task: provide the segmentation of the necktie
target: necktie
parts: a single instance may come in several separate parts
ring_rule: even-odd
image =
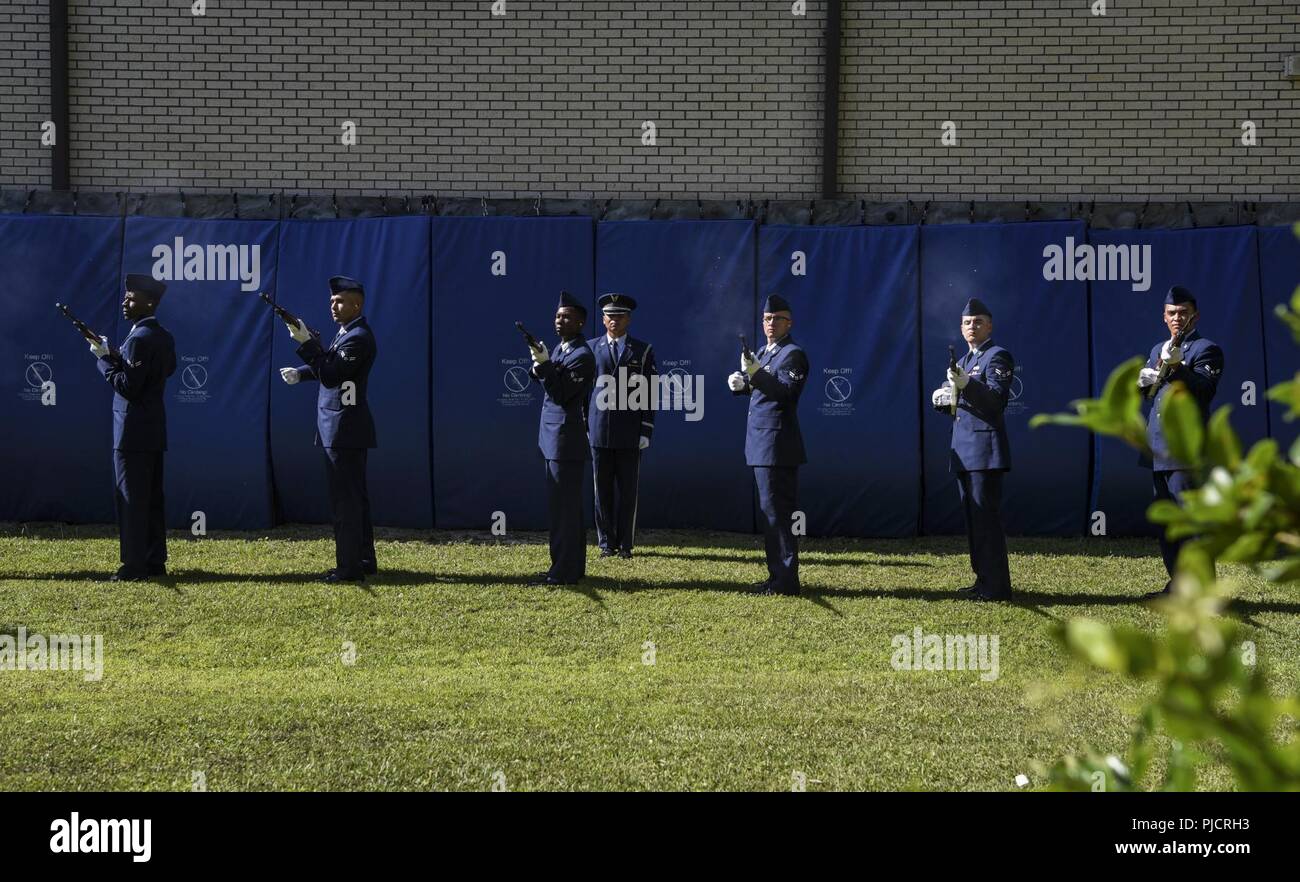
[[[614,360],[617,365],[621,357],[621,340],[616,339],[614,342]]]

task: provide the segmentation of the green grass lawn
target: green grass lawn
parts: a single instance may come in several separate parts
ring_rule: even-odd
[[[1153,541],[1011,539],[1015,604],[975,604],[951,593],[971,580],[963,539],[806,541],[802,558],[803,598],[754,596],[744,587],[766,576],[758,536],[647,531],[634,561],[590,559],[585,584],[560,589],[524,585],[548,560],[542,535],[502,542],[466,534],[380,530],[380,574],[365,585],[328,586],[314,580],[332,561],[332,542],[323,528],[287,527],[260,534],[173,535],[168,579],[120,586],[103,580],[117,565],[117,537],[109,528],[0,524],[0,632],[103,634],[105,675],[95,683],[72,671],[0,671],[0,789],[188,789],[199,771],[210,789],[489,789],[498,771],[510,789],[790,789],[796,772],[814,789],[1010,789],[1031,764],[1085,748],[1121,750],[1145,687],[1080,666],[1049,637],[1049,624],[1080,615],[1156,629],[1164,619],[1136,598],[1165,580]],[[1242,569],[1222,568],[1241,581],[1235,606],[1279,688],[1295,690],[1300,663],[1300,604]],[[895,671],[891,639],[919,627],[926,633],[998,635],[1000,676],[988,682],[975,671]],[[1233,786],[1226,768],[1211,764],[1200,782],[1207,789]],[[355,663],[344,664],[344,642],[355,645]]]

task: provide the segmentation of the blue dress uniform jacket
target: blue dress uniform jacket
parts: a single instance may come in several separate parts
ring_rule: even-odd
[[[1174,501],[1180,504],[1184,492],[1197,486],[1195,473],[1171,456],[1158,415],[1173,382],[1183,382],[1199,406],[1203,423],[1207,421],[1224,365],[1224,354],[1219,346],[1194,331],[1183,341],[1183,361],[1172,369],[1157,391],[1148,413],[1147,440],[1154,458],[1140,457],[1140,463],[1153,469],[1154,498]],[[1185,539],[1169,540],[1162,530],[1158,539],[1163,561],[1171,579],[1175,571],[1178,555]],[[1152,348],[1146,367],[1155,369],[1160,359],[1163,342]]]
[[[627,334],[621,341],[622,350],[616,363],[608,335],[602,335],[587,342],[594,356],[596,376],[609,376],[615,378],[609,395],[617,396],[620,390],[620,368],[625,369],[627,379],[639,374],[646,379],[645,392],[646,410],[640,410],[599,408],[593,402],[589,409],[588,428],[590,446],[594,448],[625,449],[639,449],[641,437],[652,438],[656,411],[649,407],[650,388],[658,374],[651,345]],[[597,386],[595,395],[600,395],[602,391]],[[630,394],[631,390],[627,388],[623,395]]]
[[[312,338],[299,346],[296,353],[307,363],[297,368],[301,379],[319,380],[316,445],[328,448],[376,448],[377,444],[375,425],[367,400],[368,378],[377,354],[375,338],[364,316],[360,316],[345,325],[328,349],[324,349],[319,340]],[[354,383],[355,400],[350,404],[344,404],[345,382]]]
[[[776,342],[772,352],[765,348],[757,353],[760,369],[747,379],[744,389],[737,393],[750,395],[745,447],[746,463],[753,468],[763,529],[769,588],[780,593],[797,594],[800,590],[798,567],[798,540],[793,531],[793,514],[797,507],[797,470],[807,459],[798,420],[797,405],[809,372],[807,354],[787,335]]]
[[[163,572],[167,561],[163,483],[164,457],[167,441],[164,399],[165,382],[176,370],[174,337],[161,326],[153,315],[137,321],[116,354],[97,360],[98,369],[113,388],[115,507],[119,532],[121,574],[136,578]]]
[[[545,459],[557,461],[585,461],[589,454],[587,431],[587,409],[595,375],[595,359],[585,340],[579,337],[571,342],[567,353],[563,351],[563,344],[557,344],[551,352],[550,360],[540,365],[534,365],[530,373],[543,384],[544,396],[539,427],[538,445]]]
[[[165,451],[167,446],[164,388],[166,379],[176,370],[175,344],[172,335],[162,327],[154,316],[148,316],[136,322],[119,349],[120,357],[110,356],[97,360],[97,367],[114,390],[113,411],[113,445],[116,450]]]
[[[968,385],[958,393],[958,412],[954,420],[951,440],[950,471],[1007,470],[1011,469],[1011,458],[1004,419],[1004,414],[1014,373],[1014,359],[1007,350],[986,341],[978,353],[969,352],[958,361],[958,365],[971,377]]]
[[[745,452],[747,465],[754,466],[792,467],[806,463],[807,459],[798,419],[797,405],[809,371],[809,362],[803,349],[788,334],[776,343],[775,351],[762,350],[757,354],[761,370],[746,379],[745,389],[735,394],[750,394],[750,403],[747,421]]]
[[[582,496],[584,463],[589,453],[587,430],[587,409],[595,374],[595,359],[585,340],[577,337],[568,343],[555,346],[547,362],[534,365],[530,373],[542,383],[544,396],[539,428],[539,447],[545,459],[548,500],[551,566],[547,574],[548,582],[575,583],[585,575],[586,554]]]
[[[1143,460],[1143,464],[1150,465],[1154,471],[1171,471],[1188,469],[1170,455],[1158,415],[1166,395],[1174,382],[1182,382],[1192,394],[1200,409],[1203,423],[1209,420],[1211,402],[1215,396],[1224,365],[1224,356],[1220,346],[1194,332],[1185,339],[1182,349],[1183,361],[1169,372],[1166,382],[1161,385],[1148,412],[1147,439],[1154,456],[1154,461]],[[1152,348],[1146,367],[1154,369],[1158,366],[1163,342]]]

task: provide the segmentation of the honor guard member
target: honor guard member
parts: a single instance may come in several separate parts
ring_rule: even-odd
[[[1164,300],[1163,319],[1171,338],[1155,345],[1139,376],[1138,385],[1147,396],[1154,399],[1147,419],[1147,439],[1154,458],[1141,457],[1142,464],[1152,468],[1155,498],[1181,503],[1182,493],[1196,486],[1196,475],[1189,467],[1171,457],[1158,415],[1172,383],[1181,382],[1193,396],[1200,410],[1203,424],[1207,421],[1224,365],[1224,354],[1217,344],[1201,336],[1195,328],[1199,315],[1196,300],[1189,290],[1180,286],[1170,287]],[[1146,596],[1157,597],[1170,592],[1178,554],[1185,539],[1168,540],[1162,528],[1159,545],[1169,579],[1163,589]]]
[[[969,350],[947,374],[948,383],[933,392],[932,403],[936,410],[952,414],[956,404],[951,436],[950,471],[955,472],[967,530],[970,559],[976,582],[957,593],[975,600],[1006,600],[1012,595],[1006,540],[1000,513],[1004,473],[1012,468],[1004,415],[1014,371],[1013,355],[990,341],[993,327],[991,310],[978,299],[970,299],[963,310],[961,331]]]
[[[750,395],[745,448],[746,462],[753,470],[763,520],[768,579],[753,587],[763,594],[799,594],[798,551],[793,519],[797,506],[797,467],[807,461],[797,415],[798,401],[810,368],[804,351],[789,334],[793,323],[790,305],[780,296],[772,293],[763,305],[763,326],[767,344],[759,353],[742,352],[741,370],[728,376],[728,386],[735,395]]]
[[[595,521],[601,557],[631,558],[635,532],[641,452],[649,446],[654,427],[655,410],[649,406],[650,390],[657,373],[650,344],[632,337],[627,332],[637,302],[626,294],[606,293],[598,301],[607,333],[587,342],[594,355],[598,380],[595,398],[589,407],[588,432],[592,456],[595,491]],[[636,388],[643,390],[632,397]]]
[[[588,455],[587,410],[595,374],[595,359],[582,334],[586,320],[586,309],[566,291],[561,291],[553,327],[561,341],[548,353],[542,343],[529,347],[533,363],[531,375],[541,382],[544,392],[539,429],[539,447],[545,460],[548,494],[551,568],[529,584],[574,584],[585,575],[586,555],[582,496],[584,467]]]
[[[364,576],[378,572],[366,475],[368,450],[377,447],[375,424],[367,400],[368,378],[378,352],[375,338],[363,314],[365,293],[361,283],[345,276],[335,276],[329,279],[331,317],[340,326],[336,337],[326,350],[301,319],[296,326],[285,325],[298,346],[297,353],[306,363],[296,368],[280,368],[283,381],[291,385],[304,380],[318,380],[317,429],[314,443],[323,449],[330,493],[336,550],[336,567],[324,573],[325,582],[364,581]]]
[[[119,532],[121,568],[111,577],[112,581],[137,581],[166,574],[167,557],[164,506],[164,453],[167,448],[164,383],[177,369],[173,336],[161,326],[154,314],[165,291],[165,285],[146,274],[127,274],[121,314],[134,324],[116,354],[109,349],[106,336],[90,347],[102,375],[113,388],[113,435],[116,514]]]

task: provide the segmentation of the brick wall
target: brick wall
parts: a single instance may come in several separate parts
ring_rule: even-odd
[[[1109,0],[1104,18],[1091,15],[1092,0],[879,0],[845,3],[840,187],[852,194],[943,199],[1171,199],[1200,197],[1215,201],[1300,195],[1300,84],[1282,79],[1282,55],[1300,53],[1300,4],[1293,0]],[[940,128],[945,119],[957,122],[957,147],[940,146]],[[1242,121],[1257,123],[1258,147],[1241,147]]]
[[[430,191],[451,195],[616,197],[645,192],[667,197],[804,194],[816,190],[819,181],[822,18],[794,18],[784,2],[536,2],[508,0],[505,18],[492,17],[488,0],[450,2],[286,2],[282,0],[213,0],[205,18],[192,17],[185,2],[118,0],[110,5],[72,0],[73,123],[80,136],[73,155],[73,180],[81,187],[397,192]],[[342,146],[340,124],[345,118],[358,124],[358,144]],[[641,146],[641,122],[657,123],[657,147]],[[138,44],[136,57],[115,45],[126,38]]]
[[[49,99],[48,5],[45,0],[5,0],[0,5],[0,85],[0,184],[46,188],[49,184],[50,150],[40,145],[41,123],[50,118]]]
[[[791,15],[791,0],[506,0],[507,17],[490,15],[491,0],[440,2],[356,0],[210,0],[206,17],[193,17],[185,0],[70,0],[72,179],[79,189],[408,193],[485,196],[814,198],[819,194],[824,2],[809,0],[806,17]],[[1300,4],[1293,0],[1109,0],[1105,18],[1090,15],[1091,0],[844,0],[840,180],[842,194],[877,199],[1267,199],[1300,196],[1300,84],[1281,79],[1282,55],[1300,53]],[[0,64],[0,186],[48,186],[48,154],[36,141],[48,105],[44,2],[7,2],[0,9],[0,31],[18,50]],[[1258,123],[1259,146],[1241,147],[1241,121]],[[940,124],[957,122],[957,147],[940,146]],[[358,123],[358,144],[340,145],[341,121]],[[642,120],[658,124],[658,145],[641,145]]]

